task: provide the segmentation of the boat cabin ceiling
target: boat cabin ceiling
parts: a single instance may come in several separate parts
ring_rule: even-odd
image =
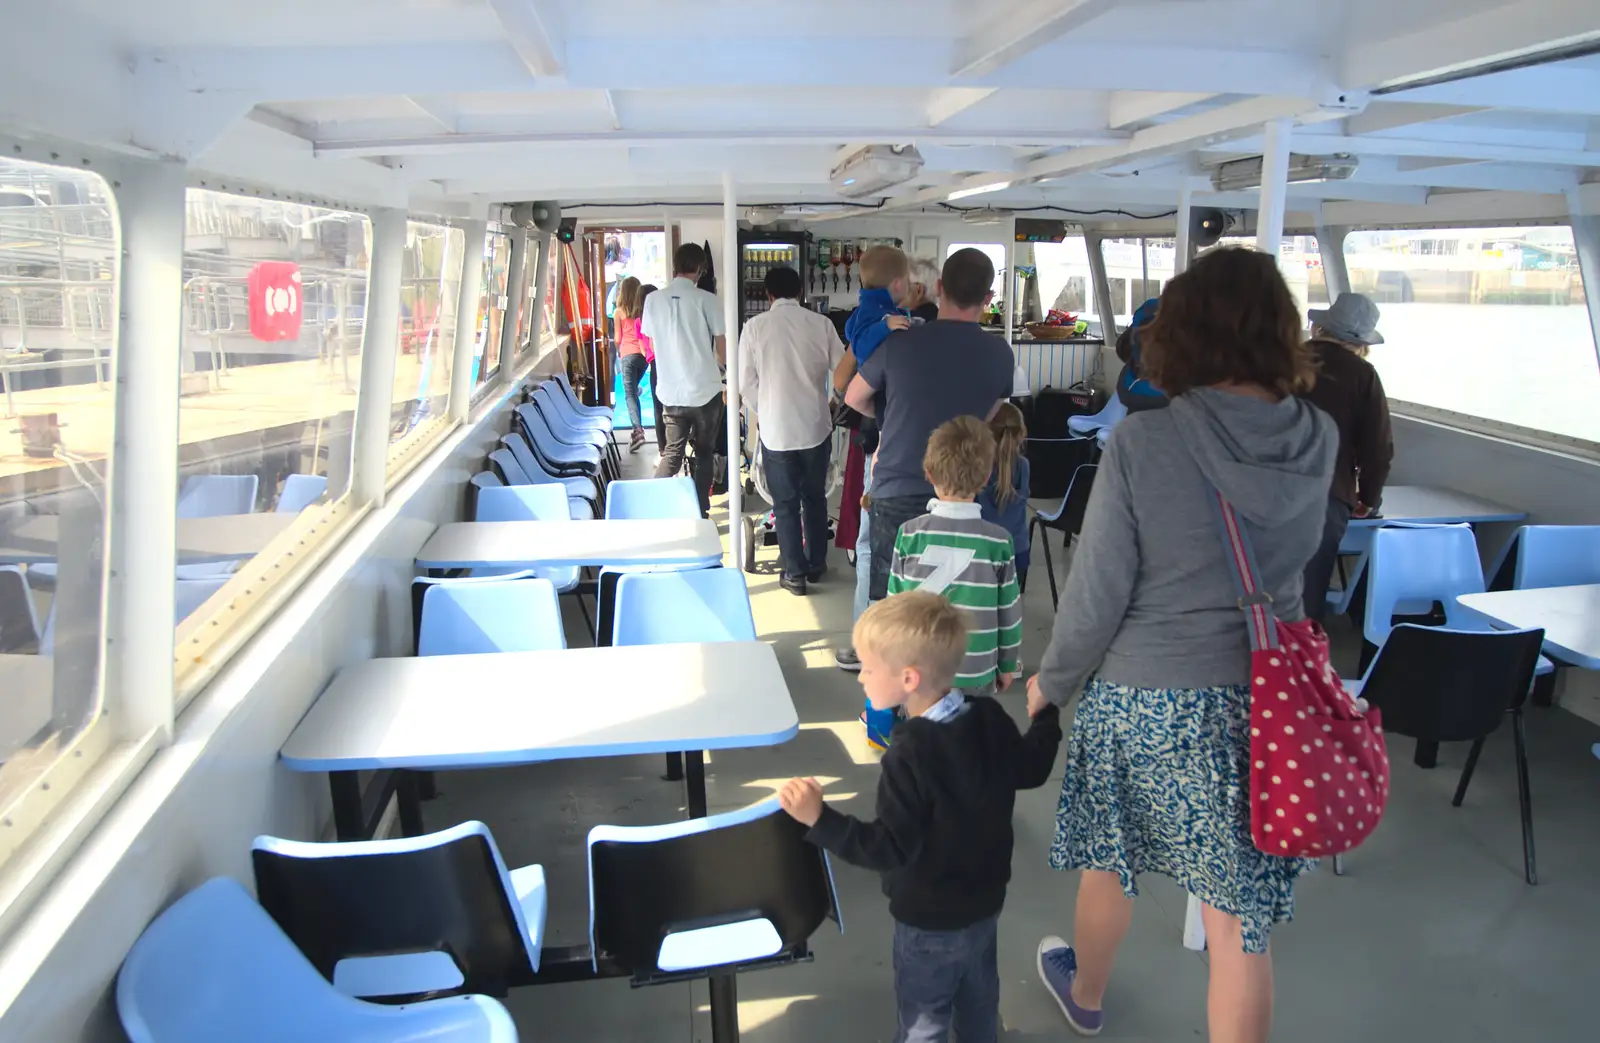
[[[252,5],[180,0],[65,0],[10,18],[0,111],[9,127],[134,155],[180,157],[198,174],[356,203],[467,217],[489,202],[554,199],[566,204],[720,203],[722,178],[731,175],[741,206],[762,204],[760,218],[821,221],[866,207],[888,214],[943,213],[950,193],[1005,184],[962,203],[1013,209],[1054,208],[1093,221],[1169,212],[1183,190],[1215,207],[1253,209],[1258,193],[1215,181],[1221,163],[1263,154],[1263,127],[1287,120],[1292,154],[1353,158],[1348,178],[1290,184],[1291,223],[1355,224],[1412,210],[1417,217],[1560,217],[1600,161],[1594,120],[1600,80],[1593,14],[1577,3],[1413,0],[1029,0],[943,0],[668,2],[645,0],[294,0]],[[840,157],[866,145],[914,146],[923,163],[913,177],[866,195],[841,196],[829,179]]]

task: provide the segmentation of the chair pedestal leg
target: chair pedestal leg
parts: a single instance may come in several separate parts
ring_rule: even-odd
[[[1535,706],[1542,708],[1551,708],[1554,704],[1555,689],[1558,670],[1535,678],[1532,687],[1532,701]]]
[[[1523,715],[1519,709],[1512,711],[1519,794],[1525,865],[1525,877],[1529,885],[1537,885],[1536,862],[1532,821],[1531,794],[1526,746],[1525,726]]]
[[[1453,806],[1461,807],[1463,800],[1486,739],[1480,738],[1473,743],[1463,770],[1452,802]]]
[[[1053,610],[1059,607],[1059,595],[1048,537],[1048,530],[1038,525],[1040,538],[1039,543],[1043,550],[1048,580],[1050,586]]]
[[[666,753],[666,773],[664,777],[666,781],[680,781],[684,778],[683,771],[683,762],[682,753]]]
[[[684,752],[688,817],[693,818],[704,818],[707,814],[706,784],[703,751],[693,750]]]
[[[738,1043],[740,1037],[738,1017],[736,977],[731,975],[715,975],[710,978],[710,993],[711,1035],[713,1043]]]
[[[1431,769],[1437,766],[1438,743],[1418,740],[1414,756],[1414,763],[1421,768]]]
[[[1344,871],[1343,854],[1337,854],[1333,856],[1333,871],[1336,876],[1344,876]]]

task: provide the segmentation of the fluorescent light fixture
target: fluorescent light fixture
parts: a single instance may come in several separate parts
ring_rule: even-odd
[[[853,177],[845,179],[840,183],[844,186],[851,186],[856,184],[857,179]]]
[[[1356,156],[1341,153],[1327,156],[1290,155],[1287,182],[1292,183],[1308,183],[1348,179],[1356,171],[1359,161]],[[1221,192],[1250,190],[1261,186],[1263,158],[1259,156],[1222,163],[1212,172],[1212,183],[1215,190]]]
[[[953,201],[978,195],[1005,190],[1011,186],[1012,182],[1006,181],[961,189],[950,193],[947,197],[947,201]]]

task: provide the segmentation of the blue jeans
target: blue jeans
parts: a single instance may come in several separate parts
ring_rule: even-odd
[[[763,446],[763,464],[767,488],[772,497],[781,564],[784,573],[791,578],[800,578],[823,569],[826,565],[828,546],[827,477],[831,453],[831,439],[826,439],[816,446],[798,450],[773,450]]]
[[[636,432],[643,433],[640,397],[640,383],[649,365],[641,352],[620,356],[620,367],[627,410],[633,428]]]
[[[852,624],[860,618],[869,605],[869,595],[871,558],[870,521],[868,509],[863,507],[860,511],[860,518],[856,548],[856,583],[853,607]],[[864,462],[863,479],[863,489],[870,489],[874,456],[867,455]],[[849,505],[841,505],[841,510],[849,509]]]
[[[1000,988],[997,966],[997,917],[990,917],[966,928],[952,931],[927,931],[896,922],[893,955],[898,1024],[896,1043],[948,1043],[952,1028],[961,1043],[995,1043],[998,1035],[998,1007]]]

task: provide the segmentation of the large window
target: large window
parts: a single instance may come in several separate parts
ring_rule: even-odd
[[[371,225],[360,215],[317,207],[190,189],[184,261],[184,329],[179,426],[179,450],[176,683],[180,697],[193,693],[219,658],[211,644],[239,632],[268,591],[305,558],[305,547],[347,521],[354,420],[362,365]]]
[[[1353,232],[1345,239],[1344,252],[1352,289],[1370,295],[1381,309],[1380,330],[1386,341],[1369,354],[1392,398],[1565,436],[1600,442],[1600,372],[1571,230],[1560,226]]]
[[[407,241],[402,264],[400,333],[390,431],[390,444],[423,439],[446,418],[453,363],[457,312],[465,237],[460,229],[413,221],[407,225]]]
[[[1006,259],[1006,250],[1004,245],[993,243],[950,243],[946,251],[946,259],[957,251],[970,248],[983,252],[992,262],[995,272],[995,276],[992,288],[997,302],[1004,297]]]
[[[1072,236],[1059,243],[1032,243],[1033,265],[1037,272],[1041,311],[1045,313],[1054,310],[1070,313],[1088,322],[1092,334],[1100,335],[1100,315],[1094,293],[1092,274],[1089,267],[1086,240],[1081,236]],[[1028,248],[1020,243],[1016,248],[1021,266],[1028,263],[1024,255]]]
[[[109,729],[102,723],[101,628],[107,534],[106,487],[114,427],[115,327],[119,239],[110,188],[95,174],[0,158],[0,375],[4,392],[4,421],[0,425],[0,862],[5,861],[54,803],[108,746]]]

